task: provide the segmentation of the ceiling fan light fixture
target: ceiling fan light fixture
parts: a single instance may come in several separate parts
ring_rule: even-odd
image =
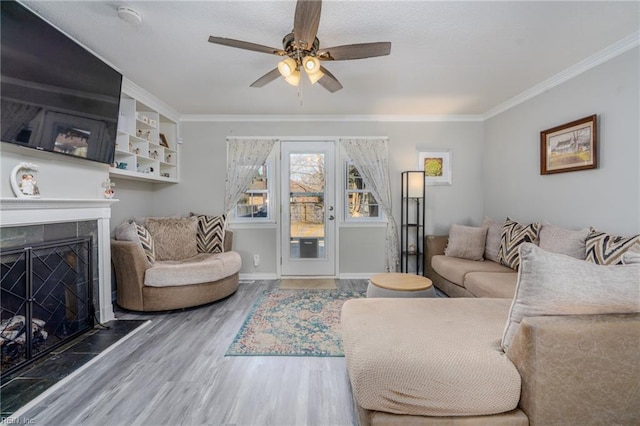
[[[307,75],[312,85],[318,82],[325,74],[319,69],[315,72],[313,73],[309,73],[308,71]]]
[[[308,74],[311,74],[316,72],[320,70],[320,61],[315,57],[311,56],[307,56],[303,59],[302,63],[305,70]]]
[[[300,71],[295,69],[294,70],[289,76],[284,77],[285,81],[288,83],[293,86],[298,86],[300,82]]]
[[[278,64],[278,69],[281,75],[286,78],[289,77],[294,74],[294,73],[297,69],[297,64],[295,60],[291,58],[286,58]]]

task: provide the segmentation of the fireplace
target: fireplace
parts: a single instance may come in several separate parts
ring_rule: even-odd
[[[110,227],[111,205],[118,200],[94,199],[47,199],[1,198],[0,203],[0,256],[2,260],[2,322],[2,327],[8,331],[20,327],[20,321],[26,332],[31,321],[31,332],[23,337],[26,341],[27,335],[37,347],[30,355],[38,356],[41,350],[58,345],[59,338],[80,332],[94,316],[91,307],[95,306],[96,321],[107,322],[114,319],[111,288]],[[49,282],[38,277],[30,283],[37,287],[42,280],[44,288],[35,289],[35,297],[27,297],[27,290],[12,290],[17,294],[9,297],[12,305],[5,308],[5,275],[9,276],[13,263],[16,267],[22,264],[36,272],[41,268],[53,270]],[[3,352],[2,376],[20,359],[7,360],[7,369]],[[61,276],[64,290],[50,290],[49,286]],[[15,351],[28,358],[27,350],[15,345]],[[21,305],[18,301],[21,296],[25,303],[33,303],[31,308]],[[65,269],[67,274],[79,271],[79,275],[72,278],[64,275]],[[46,303],[38,299],[43,293],[49,296]],[[59,301],[58,308],[50,307],[54,300]],[[7,337],[17,338],[13,333]],[[63,248],[54,248],[61,243]],[[57,265],[57,269],[47,262]],[[31,318],[27,315],[30,308]]]
[[[0,365],[3,378],[33,361],[59,347],[79,335],[92,329],[94,313],[93,303],[92,237],[65,239],[0,251],[0,344],[1,354]]]

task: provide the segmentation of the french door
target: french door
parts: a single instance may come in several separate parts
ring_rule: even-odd
[[[335,276],[336,271],[335,260],[335,226],[336,222],[335,197],[335,142],[315,141],[307,142],[281,142],[281,241],[282,253],[281,276]]]

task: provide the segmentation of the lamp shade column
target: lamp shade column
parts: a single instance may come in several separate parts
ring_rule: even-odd
[[[400,254],[401,272],[424,275],[424,245],[425,203],[425,175],[424,171],[404,171],[401,175],[402,190],[401,195],[401,252]]]

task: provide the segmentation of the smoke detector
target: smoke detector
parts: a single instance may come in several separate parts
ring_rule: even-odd
[[[132,8],[125,6],[120,6],[117,11],[118,17],[124,21],[134,26],[137,26],[141,24],[142,20],[141,14]]]

